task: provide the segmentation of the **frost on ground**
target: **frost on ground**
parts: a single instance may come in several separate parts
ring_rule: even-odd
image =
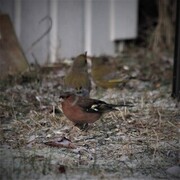
[[[56,65],[44,68],[44,71],[51,71],[45,73],[40,70],[34,75],[29,78],[22,77],[9,85],[7,83],[1,84],[0,105],[0,115],[1,119],[0,134],[0,158],[1,166],[0,173],[1,179],[109,179],[179,179],[179,138],[178,140],[180,113],[177,102],[171,96],[172,82],[172,63],[170,58],[155,58],[145,53],[135,54],[115,59],[120,67],[124,68],[127,74],[131,74],[134,78],[130,79],[125,85],[119,88],[106,90],[99,88],[92,88],[91,97],[100,99],[110,103],[127,102],[131,102],[134,106],[130,108],[120,108],[119,111],[109,113],[104,115],[100,120],[89,126],[87,131],[80,130],[64,117],[63,113],[58,109],[59,95],[62,89],[62,75],[66,73],[67,67],[63,65],[60,66]]]

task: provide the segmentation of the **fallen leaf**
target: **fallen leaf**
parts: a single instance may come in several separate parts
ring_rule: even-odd
[[[72,143],[68,138],[65,137],[61,138],[54,138],[56,139],[43,143],[49,146],[56,147],[72,148],[75,148],[75,145],[73,144]]]

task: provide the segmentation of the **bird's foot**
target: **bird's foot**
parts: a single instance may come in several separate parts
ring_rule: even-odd
[[[76,126],[83,131],[87,131],[88,129],[88,123],[82,123],[84,124],[80,123],[76,123],[75,126]]]

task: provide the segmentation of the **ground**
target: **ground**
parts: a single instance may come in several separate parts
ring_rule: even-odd
[[[134,77],[118,88],[114,89],[104,89],[92,87],[91,97],[100,99],[110,103],[127,102],[131,102],[134,107],[121,108],[117,111],[106,114],[99,120],[93,124],[89,126],[88,130],[83,131],[73,125],[63,114],[58,108],[59,104],[59,95],[62,89],[61,83],[63,74],[67,71],[68,67],[63,64],[58,64],[40,69],[28,76],[24,76],[10,82],[5,82],[1,83],[0,106],[0,115],[1,119],[0,134],[0,158],[1,166],[0,173],[1,179],[110,179],[179,179],[179,141],[178,137],[180,114],[178,103],[171,97],[172,87],[172,55],[164,54],[157,56],[142,49],[127,53],[115,59],[118,67],[125,73]]]

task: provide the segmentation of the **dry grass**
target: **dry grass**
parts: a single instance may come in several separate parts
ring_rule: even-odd
[[[141,63],[141,56],[144,60],[145,55],[133,56],[134,63],[132,65],[132,56],[124,60],[118,62],[130,67],[128,73],[136,73],[136,78],[129,81],[126,85],[120,89],[104,90],[101,89],[93,90],[92,94],[93,98],[100,98],[109,102],[117,103],[121,101],[126,101],[134,103],[134,107],[130,108],[122,108],[118,111],[106,114],[103,118],[89,127],[88,131],[82,131],[69,122],[61,112],[55,112],[53,108],[58,106],[58,97],[61,90],[57,72],[52,72],[43,76],[40,82],[35,81],[23,84],[15,84],[12,86],[7,86],[0,96],[1,100],[0,106],[1,118],[0,134],[1,146],[0,150],[2,167],[0,174],[5,179],[56,179],[60,178],[69,179],[108,179],[112,178],[117,179],[126,177],[143,178],[161,178],[163,179],[170,178],[165,169],[174,165],[178,164],[178,153],[179,149],[178,138],[180,112],[176,105],[176,103],[170,96],[171,91],[171,65],[160,59],[154,63],[153,59],[148,57],[145,65]],[[71,140],[71,141],[76,148],[72,149],[68,148],[61,148],[49,147],[43,143],[60,137],[65,137]],[[170,74],[166,79],[166,82],[163,81],[163,74]],[[145,70],[148,70],[142,66],[149,66],[148,72]],[[157,64],[161,65],[161,69]],[[65,172],[61,169],[65,168]]]

